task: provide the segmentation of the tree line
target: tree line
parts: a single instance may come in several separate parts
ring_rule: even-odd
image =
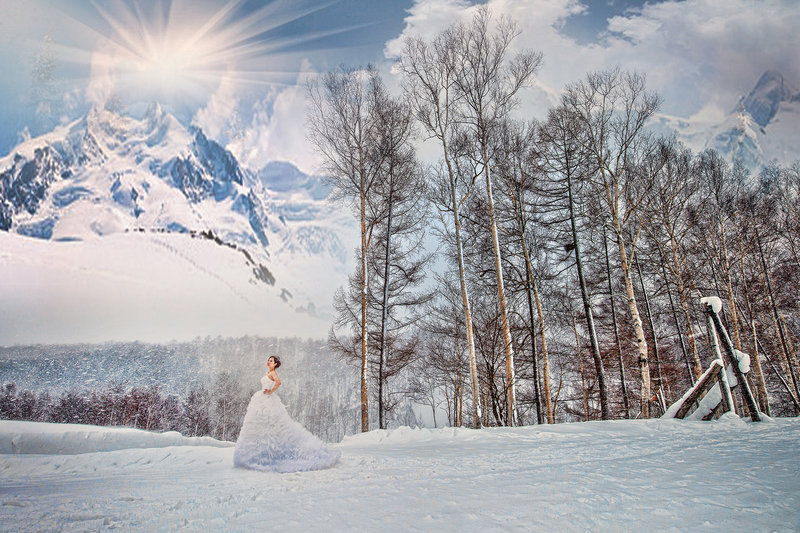
[[[233,378],[230,373],[222,372],[208,387],[204,384],[194,385],[183,400],[178,395],[164,393],[158,385],[126,387],[123,383],[114,382],[95,390],[68,390],[55,397],[47,391],[18,390],[15,383],[4,383],[0,392],[0,419],[107,426],[123,426],[152,431],[177,431],[186,436],[209,436],[222,440],[235,441],[241,428],[249,397],[239,381]]]
[[[321,154],[336,200],[351,206],[360,228],[357,267],[335,298],[336,320],[329,336],[330,347],[360,368],[362,432],[369,430],[371,417],[384,429],[395,405],[408,398],[446,413],[448,424],[475,426],[657,416],[695,382],[712,359],[699,298],[716,294],[725,301],[723,319],[738,350],[749,352],[753,361],[752,382],[761,412],[781,415],[800,414],[797,347],[800,336],[797,293],[800,241],[800,161],[786,168],[772,163],[755,173],[709,149],[695,154],[674,137],[657,136],[647,127],[662,103],[659,95],[647,89],[644,75],[615,69],[593,72],[567,86],[545,120],[521,120],[515,112],[520,90],[532,83],[543,56],[534,50],[511,51],[519,31],[514,22],[479,7],[471,20],[457,23],[434,36],[408,39],[395,67],[402,76],[402,94],[392,95],[374,67],[333,70],[310,84],[309,137]],[[422,165],[414,147],[418,139],[437,154],[435,164]],[[439,247],[434,257],[425,252],[434,239]]]

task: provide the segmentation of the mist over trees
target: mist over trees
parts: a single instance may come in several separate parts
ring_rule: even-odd
[[[335,442],[359,430],[357,415],[359,408],[357,377],[345,371],[324,340],[250,337],[233,338],[210,337],[182,343],[152,344],[137,342],[76,345],[49,345],[0,347],[0,419],[129,426],[157,431],[178,431],[187,436],[211,436],[224,440],[236,440],[251,394],[261,390],[259,378],[266,373],[266,361],[270,355],[279,355],[283,362],[280,372],[283,382],[279,395],[293,418],[322,439]],[[406,402],[395,407],[391,419],[392,424],[415,425],[417,421]]]
[[[784,168],[774,164],[753,172],[710,151],[695,153],[675,139],[654,135],[647,125],[661,105],[661,96],[649,90],[643,74],[615,69],[591,73],[567,86],[543,122],[525,116],[516,106],[518,95],[533,82],[542,55],[532,50],[511,53],[518,30],[512,22],[479,7],[470,21],[457,23],[436,35],[408,39],[395,66],[402,78],[402,93],[389,97],[376,69],[336,71],[309,89],[315,102],[311,138],[329,163],[333,183],[361,216],[360,266],[337,299],[338,319],[329,341],[338,353],[362,365],[362,405],[362,430],[369,430],[371,403],[378,402],[379,427],[384,427],[385,389],[389,375],[395,381],[393,392],[429,409],[437,424],[480,426],[659,416],[692,385],[712,361],[700,297],[719,296],[725,303],[721,317],[737,349],[751,354],[754,369],[748,376],[762,412],[780,415],[800,415],[797,347],[800,340],[797,289],[800,242],[800,162]],[[402,270],[403,256],[389,254],[394,210],[417,214],[413,225],[426,226],[439,247],[423,273],[413,260],[414,283],[397,287],[390,297],[408,303],[394,315],[404,325],[391,340],[410,349],[386,351],[386,291],[369,277],[387,282],[391,269]],[[369,103],[358,125],[384,124],[368,146],[346,140],[353,136],[338,123],[347,113],[330,114],[349,90],[344,82],[333,92],[331,80],[354,82]],[[422,141],[438,155],[429,163],[414,162],[413,141]],[[413,183],[411,197],[386,195],[396,182]],[[400,109],[403,121],[386,122],[377,110]],[[405,167],[394,166],[394,149],[405,154]],[[331,145],[347,148],[330,154]],[[402,146],[389,141],[404,136]]]

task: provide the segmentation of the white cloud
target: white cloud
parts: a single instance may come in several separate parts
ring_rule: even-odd
[[[641,70],[647,73],[651,87],[662,93],[665,98],[665,107],[674,107],[680,114],[687,115],[713,104],[730,111],[741,95],[747,93],[766,69],[776,68],[796,84],[800,81],[800,65],[796,58],[800,43],[800,2],[773,0],[755,2],[748,0],[688,0],[684,2],[672,1],[644,6],[641,14],[628,17],[617,17],[611,20],[610,28],[630,41],[609,48],[610,58],[618,58],[624,66],[642,62]]]
[[[560,32],[567,17],[585,10],[587,4],[571,0],[488,0],[487,4],[494,16],[505,14],[516,20],[523,32],[514,44],[515,49],[530,48],[544,52],[544,62],[535,82],[535,89],[524,94],[524,104],[528,114],[541,118],[565,85],[583,78],[589,72],[618,66],[627,70],[636,70],[646,75],[649,89],[659,92],[664,98],[663,112],[687,117],[704,109],[704,115],[712,109],[730,110],[742,95],[748,93],[763,71],[772,68],[780,70],[794,86],[800,85],[800,62],[796,61],[800,45],[800,3],[793,0],[671,0],[645,4],[641,9],[610,19],[607,31],[599,42],[581,45]],[[475,7],[458,0],[418,0],[410,10],[402,35],[386,44],[385,53],[390,57],[399,54],[404,37],[412,35],[430,37],[456,21],[468,18]]]
[[[217,90],[210,98],[207,104],[196,112],[192,120],[193,124],[201,128],[208,137],[225,143],[231,134],[236,135],[235,129],[240,126],[238,109],[239,103],[235,89],[235,84],[229,76],[222,76]]]
[[[309,63],[304,61],[296,84],[283,87],[272,86],[270,93],[253,106],[252,121],[241,137],[232,141],[228,147],[245,165],[257,169],[274,160],[290,161],[305,173],[313,173],[319,170],[319,157],[306,136],[307,125],[306,121],[308,105],[306,91],[306,81],[313,72]]]

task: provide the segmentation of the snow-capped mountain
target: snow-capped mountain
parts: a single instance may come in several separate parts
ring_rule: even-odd
[[[82,118],[39,137],[25,141],[0,160],[0,227],[11,239],[29,237],[48,243],[51,248],[35,246],[36,254],[49,257],[55,246],[79,242],[100,263],[124,247],[130,248],[120,255],[137,258],[135,251],[153,250],[152,245],[141,242],[148,235],[187,260],[183,267],[199,269],[211,252],[199,249],[191,241],[207,241],[237,260],[214,257],[221,264],[236,264],[245,270],[233,277],[268,286],[295,309],[315,313],[323,312],[340,280],[325,281],[346,272],[347,253],[340,234],[347,229],[346,215],[325,200],[330,192],[319,176],[308,176],[289,163],[274,162],[259,170],[245,169],[231,152],[207,137],[200,128],[183,126],[176,118],[155,103],[140,119],[96,107]],[[98,272],[136,276],[135,270],[115,264],[109,258],[108,265],[92,263]],[[33,247],[3,239],[21,256]],[[169,261],[168,255],[150,253],[140,261]],[[9,272],[21,272],[20,264],[0,263]],[[75,254],[61,266],[74,264],[80,254]],[[161,271],[175,273],[165,264]],[[59,274],[58,283],[67,282]]]
[[[714,148],[731,159],[739,159],[753,170],[776,159],[780,164],[788,164],[800,157],[800,138],[797,134],[800,129],[800,93],[792,87],[778,71],[770,70],[763,74],[751,92],[740,100],[736,108],[723,124],[712,130],[712,136],[709,141],[709,147]]]
[[[325,199],[328,192],[317,178],[306,176],[290,163],[273,163],[255,174],[242,168],[234,156],[195,127],[186,128],[157,104],[152,106],[141,120],[95,108],[86,117],[21,145],[0,161],[0,229],[45,239],[62,240],[80,239],[89,234],[104,235],[138,228],[173,232],[210,231],[225,242],[249,247],[251,252],[270,254],[291,240],[293,228],[286,224],[288,219],[307,223],[318,219],[321,209],[313,202]],[[305,186],[309,201],[286,198],[283,193],[303,191]],[[327,250],[337,254],[338,237],[332,231],[325,235],[331,242]],[[301,218],[288,216],[294,212],[304,214]],[[277,247],[269,246],[273,238],[279,242]],[[317,253],[326,248],[318,247],[310,253]]]
[[[665,116],[658,117],[655,129],[663,131],[675,131],[684,142],[695,150],[715,149],[729,160],[738,159],[755,172],[762,166],[774,160],[783,165],[790,164],[800,158],[800,94],[779,71],[769,70],[764,72],[750,93],[740,98],[739,102],[723,121],[714,124],[694,123],[688,120]]]

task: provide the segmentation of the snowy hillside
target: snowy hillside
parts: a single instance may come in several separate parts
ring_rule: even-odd
[[[275,329],[291,322],[279,318],[298,309],[313,315],[325,315],[335,290],[346,277],[348,215],[325,200],[329,192],[319,177],[305,175],[289,163],[273,163],[259,172],[243,168],[232,154],[195,127],[186,127],[158,105],[152,105],[141,119],[96,108],[82,118],[42,136],[25,141],[0,160],[0,227],[4,253],[0,258],[0,276],[17,304],[15,315],[35,307],[45,312],[40,323],[74,333],[70,335],[28,335],[23,340],[0,335],[0,343],[135,339],[143,328],[121,329],[85,338],[79,333],[104,322],[81,319],[82,300],[89,300],[89,312],[104,306],[106,316],[144,318],[154,324],[198,318],[191,331],[179,327],[166,339],[231,333],[230,327],[203,328],[221,314],[228,324],[238,315],[246,316],[235,331],[259,334],[288,334]],[[261,312],[235,305],[228,316],[229,301],[261,308]],[[24,273],[27,262],[36,264],[37,277]],[[271,330],[243,328],[256,323],[271,325]],[[145,306],[156,310],[150,317],[144,316]],[[9,321],[0,330],[15,331]],[[36,244],[19,236],[39,238]],[[291,302],[288,308],[272,301]],[[204,308],[199,302],[220,304]],[[280,309],[275,316],[262,311]],[[68,316],[61,307],[77,312]]]
[[[55,340],[59,342],[100,342],[112,340],[155,340],[186,339],[208,335],[238,336],[255,333],[279,336],[324,337],[329,327],[328,319],[303,312],[302,305],[285,295],[283,280],[290,280],[290,266],[266,267],[241,251],[205,238],[182,234],[130,232],[91,237],[71,242],[54,242],[0,231],[0,293],[4,302],[0,309],[0,343],[6,345]]]
[[[676,132],[681,140],[696,151],[714,148],[729,160],[739,159],[752,170],[757,170],[763,165],[775,160],[783,166],[800,159],[800,106],[800,93],[779,72],[771,70],[764,73],[750,92],[741,98],[736,107],[719,123],[703,123],[662,115],[657,117],[654,126],[656,130],[663,133]]]
[[[0,530],[21,532],[58,530],[199,531],[475,531],[796,531],[800,525],[797,509],[800,504],[800,477],[796,444],[800,436],[800,420],[782,419],[753,424],[728,414],[714,423],[671,420],[611,421],[478,430],[402,428],[356,435],[332,446],[343,454],[338,464],[329,470],[292,474],[267,473],[233,468],[233,449],[218,441],[183,439],[173,434],[158,435],[132,430],[0,421]]]

